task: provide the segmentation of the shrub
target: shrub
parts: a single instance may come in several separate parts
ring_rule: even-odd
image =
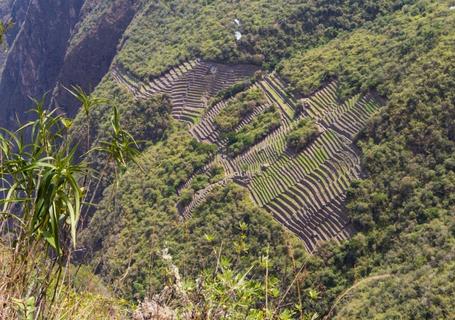
[[[228,153],[234,156],[245,151],[250,147],[258,142],[268,135],[272,131],[280,126],[280,117],[278,112],[274,106],[273,106],[259,115],[250,123],[237,132],[231,132],[221,136],[222,138],[226,137],[228,140],[228,147],[227,149]]]
[[[310,143],[316,139],[319,134],[319,126],[311,119],[307,118],[302,120],[298,123],[297,127],[292,130],[287,137],[286,141],[288,149],[294,152],[299,152],[306,148]]]
[[[265,103],[265,98],[261,90],[257,88],[252,88],[248,90],[239,94],[231,101],[228,104],[218,115],[214,120],[215,124],[221,131],[225,133],[230,131],[234,129],[240,122],[243,118],[247,116],[253,112],[255,108]]]

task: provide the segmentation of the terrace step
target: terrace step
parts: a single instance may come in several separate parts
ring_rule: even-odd
[[[205,188],[196,192],[192,198],[191,202],[181,211],[181,216],[186,219],[190,218],[193,210],[203,204],[206,200],[208,196],[212,191],[218,187],[225,185],[227,185],[233,179],[229,178],[225,178],[225,179],[219,181],[215,183],[211,184]]]
[[[231,72],[220,65],[212,64],[194,68],[176,81],[173,90],[176,116],[183,116],[191,118],[186,120],[193,123],[190,127],[190,132],[198,141],[214,143],[219,146],[218,155],[200,171],[205,173],[214,164],[224,167],[225,178],[195,193],[188,207],[181,209],[182,216],[189,217],[196,208],[203,203],[214,189],[232,181],[246,187],[250,194],[253,202],[264,208],[285,227],[302,239],[307,250],[311,253],[327,241],[342,241],[348,238],[354,231],[345,213],[344,204],[347,190],[352,181],[361,177],[360,152],[352,142],[368,120],[381,106],[369,95],[357,95],[341,103],[338,96],[338,84],[334,81],[321,90],[302,100],[304,107],[303,113],[296,118],[295,113],[297,102],[286,90],[286,85],[274,73],[267,75],[257,85],[265,94],[269,103],[256,107],[254,111],[243,119],[233,130],[239,131],[252,121],[272,104],[279,108],[283,124],[237,157],[231,158],[224,154],[225,141],[220,141],[220,134],[213,121],[230,100],[220,101],[208,110],[205,101],[214,93],[235,77],[235,72]],[[307,116],[315,120],[322,131],[317,139],[297,155],[287,150],[286,141],[287,134]],[[199,173],[195,173],[178,189],[179,195],[182,190],[190,185],[194,176]],[[135,86],[128,77],[122,80],[134,90]],[[180,69],[171,71],[173,77],[184,72]]]
[[[276,90],[270,82],[266,76],[265,80],[259,82],[258,85],[262,90],[267,98],[270,102],[270,103],[274,104],[279,108],[281,117],[282,117],[282,122],[288,122],[293,119],[295,114],[294,108],[290,103],[289,105],[290,100],[288,99],[284,100],[283,97],[285,94]]]
[[[338,85],[336,81],[329,84],[322,89],[316,92],[309,97],[302,99],[302,104],[303,102],[305,112],[315,119],[318,120],[324,117],[328,113],[330,112],[339,105],[338,95],[337,91],[338,89]]]
[[[197,119],[201,116],[206,108],[208,100],[219,92],[238,82],[250,77],[258,70],[257,66],[244,64],[234,65],[228,65],[197,60],[192,60],[171,68],[159,76],[144,81],[131,75],[117,66],[112,68],[111,73],[114,80],[120,85],[128,90],[138,99],[146,99],[155,94],[168,94],[171,98],[174,107],[172,114],[174,118],[191,124],[195,123]]]

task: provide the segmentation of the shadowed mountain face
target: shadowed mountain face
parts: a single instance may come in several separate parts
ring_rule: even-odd
[[[20,115],[30,107],[29,97],[39,97],[47,91],[51,90],[54,84],[64,60],[64,56],[68,40],[79,17],[79,12],[83,2],[82,0],[39,1],[33,0],[28,3],[23,23],[15,23],[18,31],[9,51],[5,64],[0,84],[0,96],[2,116],[0,120],[1,125],[11,127],[16,114]]]
[[[0,82],[0,126],[14,127],[16,117],[25,118],[24,112],[32,107],[30,97],[40,98],[47,93],[49,98],[54,97],[54,102],[72,115],[75,113],[74,103],[65,92],[56,88],[58,83],[68,86],[74,84],[80,85],[89,91],[95,87],[108,69],[117,47],[118,42],[133,16],[136,0],[103,1],[91,1],[85,5],[85,0],[17,0],[1,2],[0,13],[4,20],[11,18],[15,24],[8,34],[7,39],[9,47],[7,54],[3,56],[3,69]],[[96,10],[100,11],[99,16],[89,27],[78,33],[85,25],[83,20]]]
[[[85,91],[90,92],[94,89],[108,70],[112,60],[117,52],[118,43],[127,27],[134,16],[138,7],[138,0],[117,0],[111,2],[108,8],[104,10],[101,16],[95,21],[95,25],[86,32],[79,30],[72,40],[69,48],[66,53],[62,67],[59,74],[53,96],[55,105],[62,107],[70,116],[74,116],[78,110],[74,103],[74,99],[62,86],[69,87],[73,85],[81,85]]]
[[[10,21],[15,21],[14,25],[11,26],[5,37],[6,42],[3,44],[3,48],[0,49],[0,73],[2,72],[6,61],[8,51],[8,47],[12,44],[18,32],[19,27],[22,23],[26,13],[27,9],[28,2],[24,0],[0,0],[0,19],[5,22]]]

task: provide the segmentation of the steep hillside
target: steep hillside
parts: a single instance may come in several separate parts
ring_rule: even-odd
[[[451,1],[443,2],[421,2],[370,26],[352,33],[319,48],[296,55],[283,63],[282,73],[300,92],[309,92],[336,76],[341,84],[344,95],[374,87],[388,99],[386,106],[362,137],[360,145],[365,155],[362,162],[368,177],[354,184],[348,196],[348,212],[355,226],[362,231],[334,256],[342,270],[350,275],[388,274],[390,278],[382,284],[375,282],[359,284],[352,301],[345,299],[339,318],[393,318],[398,316],[418,319],[451,318],[454,313],[454,301],[450,297],[454,289],[449,275],[453,269],[454,253],[454,168],[452,164],[455,145],[454,97],[452,88],[455,82],[454,45],[455,12],[451,9]],[[421,277],[432,280],[423,281]]]
[[[109,68],[112,60],[117,52],[117,48],[124,32],[133,18],[140,5],[140,1],[128,0],[116,0],[118,1],[101,2],[96,6],[91,2],[86,2],[82,12],[84,17],[78,26],[77,31],[72,37],[64,58],[63,64],[56,81],[56,87],[53,93],[55,104],[63,108],[71,115],[77,114],[77,106],[69,93],[62,87],[69,87],[72,85],[81,85],[86,92],[91,92],[98,84]],[[85,8],[89,6],[93,6],[93,8]]]
[[[147,1],[143,11],[133,22],[125,34],[126,40],[115,61],[141,78],[156,75],[172,66],[196,57],[206,60],[217,60],[225,62],[255,62],[273,66],[282,58],[297,48],[308,48],[325,42],[345,30],[351,30],[379,16],[398,9],[405,3],[401,1],[337,1],[319,0],[306,2],[289,0],[269,1],[264,0],[256,1],[185,1],[174,0],[165,2]],[[236,31],[241,37],[237,40]]]
[[[452,319],[455,312],[454,260],[455,238],[455,3],[451,0],[365,0],[257,1],[187,0],[151,1],[145,0],[51,1],[17,0],[13,2],[0,1],[0,15],[18,19],[8,39],[10,46],[0,84],[1,122],[11,124],[14,113],[25,111],[28,95],[37,96],[51,90],[52,101],[70,115],[76,114],[78,103],[62,88],[76,83],[104,101],[89,111],[79,111],[69,126],[70,138],[78,143],[80,155],[111,135],[112,107],[119,111],[122,124],[135,139],[141,156],[120,171],[114,168],[114,160],[98,149],[88,153],[90,164],[100,175],[89,175],[88,190],[83,190],[85,198],[94,205],[83,214],[74,264],[89,265],[118,296],[131,302],[164,295],[163,307],[182,308],[192,299],[201,299],[203,288],[212,277],[230,285],[232,278],[256,281],[249,290],[258,296],[250,306],[262,310],[254,319],[270,318],[268,306],[287,309],[284,318],[391,319]],[[176,303],[186,289],[194,294]],[[227,311],[213,318],[231,318]],[[233,288],[227,296],[236,296]],[[198,300],[203,309],[209,306]],[[264,282],[265,294],[259,288]]]
[[[6,0],[4,1],[0,1],[0,17],[1,21],[7,22],[11,19],[12,11],[12,4],[13,0]],[[7,54],[8,42],[3,43],[3,47],[0,51],[0,73],[2,72],[3,68],[6,58]]]
[[[453,301],[441,299],[450,295],[454,288],[447,286],[423,291],[417,280],[420,273],[433,273],[437,284],[447,281],[453,249],[453,175],[451,156],[454,150],[453,98],[450,89],[453,85],[453,14],[449,2],[422,1],[403,8],[347,33],[312,33],[310,28],[289,38],[286,52],[277,49],[267,55],[266,47],[291,31],[290,26],[310,9],[300,8],[266,34],[263,28],[283,13],[277,7],[258,19],[255,30],[250,24],[249,18],[226,3],[224,7],[205,6],[200,10],[185,4],[166,7],[152,5],[132,22],[127,38],[108,75],[94,92],[102,96],[129,95],[137,101],[146,100],[158,93],[168,94],[172,104],[171,114],[185,126],[174,124],[163,141],[146,149],[142,159],[146,164],[147,179],[139,169],[132,168],[117,189],[122,206],[108,208],[110,190],[85,235],[87,248],[96,249],[89,255],[99,267],[98,271],[111,282],[125,274],[128,279],[119,286],[122,293],[136,296],[160,286],[155,265],[159,249],[168,248],[185,274],[194,275],[201,266],[214,267],[210,261],[200,264],[191,258],[190,251],[198,257],[207,245],[207,237],[214,229],[214,247],[230,242],[226,254],[235,254],[237,231],[217,229],[233,223],[223,222],[237,210],[250,212],[236,207],[246,196],[251,207],[260,207],[261,215],[268,214],[303,240],[298,247],[315,254],[298,256],[298,261],[306,261],[308,274],[303,286],[319,288],[321,299],[305,306],[326,314],[337,296],[357,281],[367,278],[350,289],[358,291],[351,302],[346,297],[337,302],[341,317],[358,318],[401,315],[410,316],[418,303],[417,318],[447,317],[453,310]],[[243,37],[254,30],[263,36],[246,49],[232,36],[238,25],[233,19],[241,21]],[[265,247],[274,239],[253,232],[245,240],[246,248]],[[248,63],[258,71],[260,62],[262,72],[249,72],[234,86],[229,74]],[[202,18],[204,28],[218,13],[221,32],[204,31],[192,25]],[[208,143],[204,159],[192,158],[196,142],[190,142],[190,135],[199,142]],[[167,28],[176,28],[179,39],[163,38],[167,33],[154,25],[165,18]],[[108,119],[100,109],[96,114],[95,135],[100,135]],[[288,255],[279,251],[280,236],[271,247],[276,263]],[[247,215],[244,220],[252,231],[262,228]],[[416,279],[413,285],[396,288],[400,279]],[[375,299],[380,299],[379,307],[363,307]],[[225,26],[218,10],[229,13]],[[219,51],[210,51],[218,47],[216,40],[227,47]],[[302,45],[300,40],[310,36],[313,42]],[[116,99],[116,103],[126,112],[129,107]],[[147,256],[154,251],[150,270]],[[132,261],[118,260],[123,256],[135,257]],[[224,64],[212,63],[210,59],[222,59]],[[244,196],[231,197],[235,189]],[[265,68],[276,64],[276,73]],[[394,286],[397,291],[386,291],[387,285]],[[336,30],[343,30],[343,25],[335,22]],[[180,21],[171,12],[180,13]],[[196,73],[206,64],[206,71]],[[141,243],[132,247],[127,243]]]
[[[25,18],[27,12],[28,6],[28,0],[2,0],[0,3],[0,12],[2,20],[5,22],[10,20],[14,22],[14,23],[5,35],[6,42],[5,45],[10,46],[16,37],[18,33]]]
[[[368,1],[365,7],[342,1],[335,5],[324,0],[308,3],[296,3],[292,1],[234,3],[219,1],[209,3],[205,1],[176,1],[158,2],[139,0],[92,1],[78,0],[71,2],[42,2],[31,0],[5,1],[1,3],[2,12],[15,22],[7,37],[10,48],[4,60],[4,70],[0,79],[0,92],[2,116],[0,122],[3,126],[14,127],[15,116],[25,117],[23,112],[30,108],[30,97],[40,97],[47,92],[55,106],[59,106],[71,116],[77,112],[77,104],[63,87],[77,84],[89,91],[93,90],[105,74],[114,58],[115,64],[141,79],[158,74],[181,62],[198,58],[209,60],[275,65],[281,57],[288,55],[296,47],[310,47],[334,37],[342,30],[350,30],[382,14],[398,9],[402,4],[390,0],[378,4]],[[237,32],[240,38],[236,40]]]
[[[196,192],[188,203],[179,205],[182,216],[188,218],[194,209],[202,203],[217,186],[233,181],[247,187],[253,200],[258,206],[266,208],[280,222],[303,239],[308,251],[313,251],[319,242],[332,239],[344,240],[353,232],[344,214],[343,204],[346,190],[351,181],[360,177],[360,158],[356,147],[352,145],[352,141],[380,106],[371,95],[358,95],[342,103],[338,97],[338,85],[334,83],[300,102],[301,109],[297,110],[297,100],[287,93],[285,86],[275,75],[268,75],[249,86],[245,86],[245,90],[226,100],[221,100],[206,111],[203,102],[204,91],[210,96],[210,90],[221,91],[224,85],[232,84],[241,79],[235,76],[248,71],[249,67],[240,65],[230,66],[194,62],[175,67],[161,78],[151,80],[149,85],[140,85],[115,69],[116,80],[140,99],[156,93],[154,85],[166,87],[165,82],[167,78],[170,91],[174,118],[192,124],[189,130],[195,139],[217,145],[219,150],[212,161],[194,174],[203,175],[215,167],[223,167],[224,175],[220,181],[214,181],[200,190],[192,190],[191,185],[194,175],[179,188],[178,193]],[[297,150],[293,150],[288,141],[291,135],[299,135],[299,130],[308,128],[311,120],[315,123],[314,135]],[[270,117],[263,117],[269,108],[277,109],[277,123],[271,127]],[[204,74],[208,74],[214,80],[207,79],[212,86],[207,86]],[[226,127],[222,121],[228,121],[232,123]],[[258,101],[257,106],[250,106],[253,101]],[[261,121],[269,128],[261,127]],[[229,74],[222,69],[230,70]]]

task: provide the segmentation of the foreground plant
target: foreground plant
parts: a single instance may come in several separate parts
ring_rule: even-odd
[[[134,138],[121,128],[118,111],[114,109],[112,120],[112,137],[110,141],[103,141],[82,155],[78,155],[78,142],[71,139],[69,133],[72,122],[54,110],[47,110],[43,99],[35,102],[35,108],[32,112],[34,120],[21,125],[16,131],[1,129],[0,140],[0,239],[1,248],[7,252],[9,257],[7,261],[2,261],[0,273],[0,318],[5,319],[21,317],[27,319],[48,319],[56,316],[52,312],[53,303],[63,291],[64,282],[74,249],[76,248],[78,224],[82,210],[91,204],[85,202],[91,178],[96,174],[88,166],[87,156],[93,152],[104,152],[115,166],[115,173],[118,174],[117,165],[124,171],[128,162],[134,159],[137,154]],[[84,105],[97,106],[101,101],[97,98],[86,95],[81,89],[73,93]],[[86,112],[90,113],[90,108],[85,108]]]
[[[221,252],[215,252],[214,257],[218,261],[215,270],[206,270],[195,280],[182,278],[178,269],[173,262],[172,257],[166,248],[161,255],[167,268],[169,281],[163,291],[144,301],[135,312],[134,320],[157,319],[169,320],[174,319],[244,319],[251,320],[278,319],[283,320],[294,319],[315,320],[320,318],[317,313],[302,309],[302,305],[290,305],[285,302],[290,290],[296,286],[296,281],[301,275],[303,268],[296,273],[294,279],[284,291],[278,278],[269,276],[269,271],[271,264],[268,253],[255,262],[246,270],[240,270],[236,264],[221,256]],[[307,299],[318,300],[318,292],[313,289],[308,291]],[[264,276],[259,278],[253,277],[253,269],[258,269],[264,271]]]

